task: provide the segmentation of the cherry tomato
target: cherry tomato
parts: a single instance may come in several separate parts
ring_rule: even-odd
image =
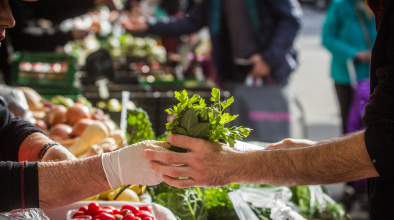
[[[129,213],[129,214],[124,215],[122,220],[136,220],[136,219],[133,214]]]
[[[141,220],[154,220],[154,217],[145,217]]]
[[[86,206],[81,206],[79,209],[79,211],[83,211],[85,213],[83,214],[88,214],[88,206],[84,205]]]
[[[107,213],[113,215],[114,214],[113,210],[104,208],[101,209],[101,207],[96,214],[97,215],[101,213]]]
[[[86,214],[82,211],[78,211],[75,213],[74,214],[72,217],[72,218],[76,218],[81,215],[82,215]]]
[[[101,213],[97,216],[99,216],[99,219],[104,220],[115,220],[115,218],[112,214],[106,213]]]
[[[88,215],[81,215],[76,218],[80,219],[84,219],[84,220],[88,219],[92,219],[92,216]]]
[[[93,216],[96,215],[97,212],[99,211],[100,207],[98,203],[97,202],[93,202],[88,205],[88,210],[89,214]]]
[[[132,205],[126,204],[127,205],[123,205],[121,209],[125,209],[130,210],[133,214],[137,215],[138,214],[140,209],[137,207]]]
[[[141,206],[140,205],[139,210],[143,210],[147,211],[152,212],[152,210],[150,206]]]
[[[134,220],[141,220],[141,218],[139,217],[134,217]]]
[[[114,214],[115,219],[118,220],[122,220],[123,219],[123,215],[119,214]]]
[[[153,214],[151,212],[143,210],[140,210],[140,213],[136,216],[141,217],[153,217]]]
[[[134,213],[132,213],[132,211],[128,209],[121,209],[118,214],[120,214],[124,216],[125,215],[130,213],[134,215]]]
[[[103,209],[108,209],[115,210],[116,208],[112,206],[104,206]]]

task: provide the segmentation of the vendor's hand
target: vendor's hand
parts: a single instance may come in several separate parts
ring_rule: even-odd
[[[120,149],[116,151],[102,154],[102,160],[103,168],[110,186],[113,189],[122,185],[129,185],[133,184],[138,185],[157,185],[163,181],[161,174],[157,173],[150,168],[149,167],[149,160],[143,157],[143,151],[146,149],[151,149],[157,151],[169,151],[167,148],[171,147],[167,142],[151,141],[146,141],[138,143]]]
[[[232,171],[240,160],[239,155],[243,153],[232,149],[228,146],[217,142],[208,141],[181,135],[170,134],[167,138],[167,141],[171,143],[171,145],[186,149],[187,149],[187,153],[167,152],[160,152],[153,150],[145,150],[144,155],[147,158],[151,160],[150,165],[152,169],[160,173],[163,173],[163,180],[170,185],[181,188],[196,186],[201,186],[205,187],[210,186],[220,186],[227,185],[233,182],[232,178],[239,173]],[[189,177],[186,179],[179,179],[176,177]],[[182,166],[176,166],[173,164],[182,164]]]
[[[42,162],[61,161],[68,160],[72,160],[77,159],[71,152],[64,147],[60,145],[55,145],[48,149],[42,158]]]
[[[137,17],[131,17],[131,16],[126,19],[122,19],[121,22],[122,26],[124,27],[126,31],[133,33],[142,33],[148,30],[148,24],[145,17],[141,16]]]
[[[273,143],[267,146],[266,149],[267,150],[283,149],[308,147],[313,145],[317,142],[305,139],[285,139],[276,143]]]
[[[354,57],[357,61],[358,60],[362,62],[366,62],[367,63],[371,61],[371,51],[367,50],[365,51],[360,51],[357,53],[356,54]]]
[[[253,54],[249,59],[253,64],[253,68],[251,72],[252,75],[256,77],[265,77],[270,75],[271,69],[271,68],[268,63],[267,63],[263,60],[262,56],[258,54]]]

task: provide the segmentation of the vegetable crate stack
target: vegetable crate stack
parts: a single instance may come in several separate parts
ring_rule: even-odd
[[[75,98],[82,93],[76,85],[78,85],[75,75],[76,71],[76,58],[68,55],[59,53],[37,52],[15,52],[15,53],[12,59],[12,68],[11,81],[14,86],[25,86],[33,88],[41,95],[47,98],[50,98],[55,95],[61,95],[73,98]]]

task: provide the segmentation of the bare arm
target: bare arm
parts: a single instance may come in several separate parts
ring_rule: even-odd
[[[40,208],[47,209],[53,208],[72,203],[106,191],[110,189],[102,165],[101,156],[95,156],[86,159],[65,161],[61,162],[43,162],[38,164],[39,192],[39,202]]]
[[[18,160],[21,161],[27,161],[31,162],[33,161],[37,161],[37,157],[40,151],[44,145],[50,142],[54,142],[52,140],[43,134],[38,132],[35,132],[30,135],[26,138],[23,141],[20,146],[18,153]],[[56,149],[52,149],[46,156],[46,160],[49,161],[75,159],[74,155],[71,154],[68,150],[61,146],[55,146]]]
[[[168,140],[171,144],[188,149],[188,153],[158,152],[146,150],[144,154],[147,158],[153,160],[150,164],[153,169],[163,174],[164,181],[171,185],[178,187],[203,186],[217,186],[232,183],[258,183],[280,185],[294,185],[327,184],[378,176],[366,150],[363,131],[343,137],[317,142],[311,142],[309,146],[303,145],[288,148],[283,147],[273,150],[238,152],[226,146],[211,142],[178,135],[169,135]],[[178,167],[167,166],[155,161],[159,161],[168,164],[185,164],[184,166]],[[176,179],[172,177],[189,177],[189,179]]]

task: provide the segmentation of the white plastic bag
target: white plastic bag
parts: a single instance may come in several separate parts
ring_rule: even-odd
[[[14,210],[10,212],[2,213],[0,213],[0,219],[4,219],[23,220],[30,220],[28,219],[35,220],[50,220],[48,216],[40,209],[36,208],[32,208],[34,209],[22,209]]]

